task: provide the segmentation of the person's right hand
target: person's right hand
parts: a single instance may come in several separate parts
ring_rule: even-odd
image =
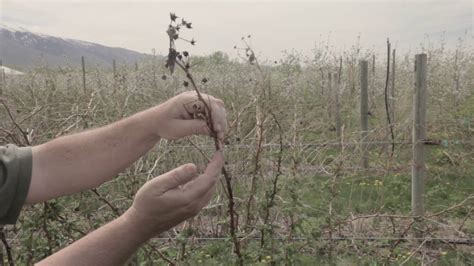
[[[210,129],[203,115],[205,109],[204,104],[199,100],[195,91],[188,91],[177,95],[172,98],[149,110],[144,112],[153,116],[146,122],[154,127],[154,130],[159,137],[172,140],[179,139],[186,136],[195,135],[211,135]],[[223,142],[226,131],[228,130],[226,112],[223,101],[205,93],[201,93],[201,95],[211,111],[213,125],[212,126],[219,140]]]
[[[212,196],[214,189],[213,189],[224,163],[222,151],[217,151],[208,165],[204,173],[198,176],[195,164],[185,164],[151,180],[144,184],[136,194],[133,204],[125,214],[127,220],[134,226],[136,230],[146,231],[150,238],[175,226],[187,219],[196,215],[203,207],[207,205]]]

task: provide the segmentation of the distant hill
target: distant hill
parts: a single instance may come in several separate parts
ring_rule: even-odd
[[[132,63],[147,56],[147,55],[127,49],[115,47],[110,47],[95,43],[78,40],[56,37],[39,33],[35,33],[21,27],[6,25],[0,23],[0,60],[2,60],[3,65],[17,69],[24,70],[37,66],[44,62],[50,67],[70,65],[71,66],[79,66],[81,63],[81,56],[84,56],[88,65],[98,65],[107,67],[111,67],[114,58],[117,62]]]

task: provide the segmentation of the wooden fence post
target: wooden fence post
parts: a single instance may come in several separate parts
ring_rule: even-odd
[[[332,101],[333,85],[333,77],[331,72],[329,70],[328,75],[327,98],[328,106],[329,104],[327,111],[328,109],[328,117],[330,121],[332,119],[332,115],[331,115],[333,111],[331,103]]]
[[[394,118],[395,110],[395,99],[396,95],[395,90],[395,83],[396,65],[396,49],[393,49],[392,56],[392,71],[391,98],[391,110],[392,116],[391,114],[392,120],[392,124],[395,124],[395,116]]]
[[[4,95],[3,94],[3,89],[5,80],[4,79],[4,74],[3,63],[1,59],[0,61],[0,68],[2,72],[1,74],[0,81],[0,96]]]
[[[361,144],[362,152],[362,164],[365,169],[369,169],[369,155],[367,139],[368,135],[368,112],[369,114],[368,105],[368,61],[362,60],[360,63],[360,70],[361,92],[361,102],[360,106],[361,124],[361,138],[362,146]]]
[[[86,95],[86,78],[85,65],[84,56],[81,56],[82,68],[82,75],[83,91],[85,97]]]
[[[342,122],[340,114],[340,94],[339,96],[341,89],[341,77],[340,72],[334,74],[334,77],[338,76],[336,86],[333,87],[335,98],[335,123],[336,131],[339,143],[342,139]]]
[[[427,74],[427,54],[419,54],[415,56],[415,79],[414,94],[413,125],[412,146],[413,154],[412,177],[412,197],[411,201],[412,205],[412,214],[415,216],[422,216],[424,213],[423,198],[425,177],[426,173],[425,158],[424,143],[426,135],[426,118]]]
[[[375,63],[375,55],[372,55],[372,75],[375,76],[375,72],[376,68]]]

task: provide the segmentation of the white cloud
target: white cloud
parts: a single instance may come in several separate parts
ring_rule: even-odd
[[[169,20],[169,12],[172,11],[193,21],[194,30],[182,34],[190,38],[195,36],[199,44],[191,49],[194,53],[207,54],[219,50],[234,54],[233,46],[239,43],[241,35],[252,34],[254,47],[269,59],[279,57],[282,50],[294,48],[308,54],[317,42],[331,34],[331,43],[338,47],[348,47],[356,41],[357,36],[361,33],[363,46],[383,49],[387,36],[401,48],[416,45],[424,40],[426,34],[434,35],[435,40],[445,30],[452,44],[455,40],[455,35],[472,28],[472,10],[470,1],[425,1],[421,0],[403,1],[384,0],[376,1],[300,1],[296,2],[282,1],[172,1],[110,1],[106,0],[92,1],[60,1],[48,0],[10,1],[0,0],[2,4],[0,14],[2,20],[23,25],[45,33],[128,48],[144,52],[150,52],[151,48],[156,48],[157,52],[166,53],[167,46],[165,30]]]

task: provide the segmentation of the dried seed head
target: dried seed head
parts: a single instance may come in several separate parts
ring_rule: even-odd
[[[253,64],[256,59],[255,55],[254,54],[253,52],[249,57],[249,60],[250,64]]]
[[[202,81],[202,83],[207,83],[208,81],[208,79],[207,78],[203,78]]]
[[[186,51],[183,51],[183,55],[186,57],[190,56],[188,55],[190,54]]]
[[[184,87],[188,87],[189,84],[188,81],[184,81],[183,84]]]
[[[162,77],[162,80],[166,80],[167,78],[167,76],[166,75],[162,75],[161,79]]]
[[[175,22],[178,17],[178,16],[175,15],[175,13],[170,13],[170,17],[171,21]]]

